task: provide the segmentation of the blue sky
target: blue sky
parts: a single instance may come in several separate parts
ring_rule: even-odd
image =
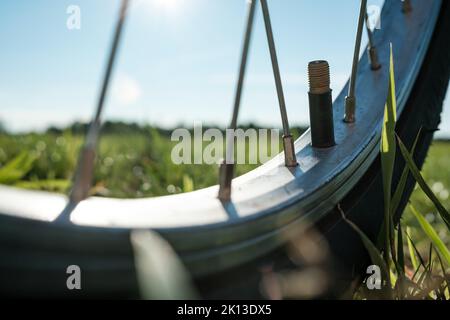
[[[190,127],[196,120],[225,126],[230,120],[234,89],[245,20],[246,0],[135,0],[126,28],[112,86],[105,110],[105,119],[118,119],[148,123],[169,127],[183,124]],[[118,0],[4,0],[0,2],[0,38],[2,42],[0,53],[0,118],[8,129],[22,131],[43,129],[50,125],[62,126],[77,120],[87,121],[92,116],[119,3]],[[331,64],[334,95],[338,93],[347,79],[350,69],[359,1],[301,0],[268,0],[270,8],[289,115],[292,124],[308,124],[306,67],[309,60],[326,59]],[[280,118],[262,17],[259,9],[257,15],[245,90],[239,119],[241,123],[252,121],[265,125],[280,126]],[[78,5],[81,9],[81,30],[67,30],[66,23],[68,17],[66,10],[69,5]],[[441,135],[450,136],[450,104],[447,100]],[[381,0],[373,0],[371,4],[379,4]]]

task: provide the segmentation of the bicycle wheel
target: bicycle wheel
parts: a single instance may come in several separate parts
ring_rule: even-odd
[[[375,239],[383,217],[381,180],[378,153],[383,110],[387,89],[389,43],[393,43],[394,55],[402,58],[397,63],[397,89],[399,120],[397,131],[409,147],[420,127],[424,127],[416,157],[418,163],[423,164],[434,130],[437,126],[449,77],[449,43],[447,34],[450,9],[446,1],[413,1],[413,11],[403,14],[401,1],[386,2],[382,14],[384,28],[374,35],[382,68],[373,71],[366,53],[359,62],[356,94],[361,104],[357,110],[358,121],[352,125],[342,121],[346,87],[333,103],[336,146],[319,150],[312,147],[310,130],[294,144],[299,165],[295,168],[285,167],[284,153],[256,170],[234,180],[232,201],[224,202],[217,199],[217,186],[187,194],[152,199],[126,200],[91,198],[82,201],[70,209],[71,224],[55,220],[67,206],[67,198],[57,195],[0,187],[0,251],[2,258],[0,265],[1,295],[34,296],[137,297],[139,293],[130,234],[134,229],[151,229],[157,232],[171,244],[186,266],[203,296],[208,298],[229,297],[260,297],[259,284],[263,275],[259,270],[266,265],[272,265],[274,270],[294,267],[285,252],[285,245],[294,237],[315,226],[328,240],[333,258],[333,268],[336,280],[325,295],[340,296],[357,277],[368,258],[357,236],[341,219],[337,205],[369,235]],[[76,293],[67,291],[65,269],[72,264],[78,264],[83,270],[83,290]],[[410,180],[398,215],[403,209],[413,185]],[[394,182],[398,180],[404,164],[398,158]]]

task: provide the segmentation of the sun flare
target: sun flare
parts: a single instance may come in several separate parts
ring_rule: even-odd
[[[183,0],[141,0],[141,2],[145,3],[150,9],[160,11],[164,11],[169,13],[172,12],[172,13],[179,10],[183,2]]]

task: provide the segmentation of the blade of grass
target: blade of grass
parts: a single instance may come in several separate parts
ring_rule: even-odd
[[[411,281],[415,281],[414,280],[419,273],[421,266],[420,264],[416,270],[415,268],[415,271],[411,279]]]
[[[395,215],[396,212],[401,201],[410,171],[408,166],[406,163],[402,173],[402,174],[396,189],[393,196],[391,200],[391,215]],[[419,140],[421,134],[422,128],[420,128],[418,134],[417,134],[411,150],[410,152],[413,156]]]
[[[419,267],[422,266],[423,266],[425,269],[426,265],[423,258],[420,253],[409,234],[407,234],[407,235],[410,240],[415,252],[417,257],[419,258],[419,263],[420,261]]]
[[[391,277],[393,278],[392,283],[395,284],[395,289],[397,293],[396,295],[399,299],[403,299],[405,296],[405,270],[404,259],[403,242],[403,238],[401,224],[400,222],[396,233],[396,237],[397,245],[397,255],[396,259],[392,259],[394,268],[397,272],[397,276],[394,277],[391,273]]]
[[[395,272],[394,271],[396,270],[397,266],[392,262],[391,268],[389,269],[391,282],[391,287],[395,289],[393,290],[397,290],[397,297],[398,295],[398,284],[399,286],[398,278]]]
[[[414,206],[410,204],[410,208],[413,214],[416,218],[420,225],[423,230],[429,238],[440,253],[445,262],[450,266],[450,251],[439,237],[435,230],[434,229],[428,221],[416,210]]]
[[[183,192],[185,192],[185,193],[194,191],[194,183],[192,179],[189,175],[185,174],[184,176],[183,174]]]
[[[39,180],[37,181],[20,181],[12,185],[16,186],[15,187],[33,190],[40,190],[58,192],[63,193],[67,191],[70,187],[70,181],[68,180]]]
[[[429,252],[428,266],[427,271],[429,277],[432,273],[433,265],[433,245],[434,244],[430,243]]]
[[[395,259],[394,249],[393,232],[393,223],[390,211],[391,206],[390,204],[392,192],[392,182],[394,167],[396,152],[395,125],[396,125],[396,111],[397,107],[396,102],[395,77],[393,52],[391,43],[390,50],[390,61],[389,84],[388,94],[384,112],[384,117],[381,140],[381,160],[383,187],[384,203],[384,229],[385,237],[384,254],[386,265],[389,265],[390,255]]]
[[[398,254],[397,258],[398,264],[400,268],[400,274],[403,278],[405,275],[405,265],[404,258],[403,241],[403,237],[401,223],[400,223],[398,227],[398,233],[397,244],[397,254]]]
[[[368,252],[372,262],[376,265],[380,267],[382,274],[383,279],[387,279],[390,285],[390,279],[388,269],[386,265],[382,255],[376,247],[372,242],[358,226],[351,221],[347,219],[345,215],[342,210],[340,210],[343,220],[354,230],[355,230],[360,237],[365,247]]]
[[[433,269],[434,265],[433,250],[433,245],[434,244],[430,243],[429,254],[429,266],[425,280],[424,280],[427,287],[427,291],[426,295],[430,297],[432,299],[436,299],[433,295],[434,292],[436,288],[435,289],[434,282]]]
[[[416,299],[424,299],[428,295],[426,285],[425,287],[429,274],[430,274],[431,260],[429,259],[427,264],[423,264],[424,270],[420,275],[418,281],[417,280],[418,287],[414,292],[413,290],[413,294],[416,294]],[[430,251],[432,248],[430,243],[430,245]]]
[[[399,280],[400,294],[403,298],[406,294],[405,277],[404,271],[405,272],[404,254],[403,247],[403,237],[402,233],[401,224],[399,224],[398,237],[397,250],[397,254],[398,254],[396,267],[399,274]],[[392,218],[394,216],[398,208],[404,192],[409,174],[409,169],[407,165],[405,166],[398,184],[391,201],[390,214]],[[407,236],[408,242],[408,246],[412,259],[414,270],[418,271],[419,268],[414,253],[411,249],[410,239]],[[421,127],[416,137],[410,154],[414,154],[420,135],[422,128]]]
[[[145,230],[137,230],[131,232],[131,243],[134,254],[136,273],[140,292],[143,299],[164,299],[171,300],[194,299],[198,297],[197,293],[192,284],[190,276],[179,258],[168,243],[160,236],[156,233]]]
[[[414,270],[418,270],[420,267],[418,260],[417,262],[417,257],[415,251],[416,250],[414,245],[409,235],[410,233],[410,229],[408,226],[406,230],[408,248],[411,261]]]
[[[435,247],[436,256],[437,254],[438,259],[441,269],[441,270],[443,274],[444,281],[445,283],[447,288],[449,288],[449,282],[448,278],[446,274],[446,270],[441,257],[439,253]],[[445,286],[444,288],[443,296],[445,299]]]
[[[405,289],[405,293],[404,298],[408,300],[413,299],[414,297],[413,293],[416,291],[420,291],[420,287],[414,282],[411,280],[407,278],[405,278],[404,281]]]
[[[433,192],[429,187],[425,181],[419,170],[415,164],[413,159],[410,153],[409,153],[399,137],[397,135],[398,144],[400,148],[402,154],[409,168],[415,179],[423,191],[433,203],[444,221],[450,230],[450,215],[448,211],[444,207]]]
[[[0,184],[13,184],[21,179],[30,172],[36,159],[37,158],[28,152],[24,151],[10,161],[4,166],[0,170]]]

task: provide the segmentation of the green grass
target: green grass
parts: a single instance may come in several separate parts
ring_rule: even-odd
[[[450,142],[437,141],[433,143],[430,149],[422,171],[422,174],[428,184],[439,199],[443,206],[450,212]],[[426,218],[432,225],[446,245],[450,248],[450,235],[443,221],[432,202],[417,185],[412,195],[410,201],[418,211],[425,215]],[[405,212],[403,218],[404,223],[411,228],[412,237],[416,239],[422,239],[417,244],[423,251],[427,250],[427,246],[428,242],[425,238],[421,237],[421,229],[419,224],[412,213],[412,210],[408,207]]]
[[[169,136],[155,129],[147,128],[123,133],[107,133],[101,136],[95,169],[93,189],[91,193],[94,195],[123,198],[135,198],[159,196],[190,191],[218,184],[218,165],[174,165],[171,160],[171,153],[173,146],[178,142],[171,142]],[[82,134],[73,134],[68,131],[61,133],[26,134],[16,135],[0,134],[0,179],[0,183],[31,189],[54,191],[67,194],[74,173],[80,148],[84,138]],[[27,156],[25,160],[30,163],[20,171],[14,172],[13,177],[2,176],[1,168],[7,168],[13,162],[17,162],[19,157],[23,157],[23,151]],[[236,174],[241,175],[257,167],[257,165],[238,165]],[[296,129],[295,136],[299,136],[301,129]]]
[[[445,241],[450,230],[450,216],[448,206],[448,190],[441,181],[430,187],[426,177],[420,171],[414,162],[413,155],[421,131],[417,132],[417,137],[412,150],[408,150],[395,132],[396,120],[396,104],[394,61],[391,47],[389,90],[385,111],[381,140],[381,155],[385,217],[382,229],[378,238],[378,247],[368,239],[366,235],[351,221],[346,222],[360,235],[361,239],[369,254],[373,264],[377,265],[385,271],[382,278],[385,282],[380,291],[370,291],[363,282],[354,297],[358,299],[415,299],[450,300],[450,291],[449,282],[450,252]],[[398,225],[394,224],[393,216],[405,187],[406,180],[409,172],[414,178],[419,188],[410,201],[405,217]],[[406,164],[399,183],[394,193],[392,191],[392,175],[397,145]],[[429,206],[430,213],[426,215],[415,207],[416,197],[424,197],[422,203]],[[427,255],[419,249],[418,242],[425,242],[429,249]],[[447,168],[439,172],[437,167],[431,167],[432,171],[437,173],[442,177],[449,173]],[[411,228],[416,223],[415,233],[412,237]],[[406,225],[406,234],[402,231]],[[382,254],[378,249],[383,248]],[[406,235],[406,244],[404,240]]]
[[[166,137],[155,132],[147,134],[108,134],[102,137],[95,172],[94,193],[115,197],[136,197],[159,196],[202,188],[217,184],[218,178],[218,168],[214,165],[173,165],[170,159],[171,148],[175,144]],[[79,148],[83,140],[81,135],[46,133],[48,134],[34,134],[14,135],[0,134],[0,182],[25,188],[63,192],[67,192],[75,167]],[[431,147],[422,172],[427,183],[439,198],[446,209],[450,210],[450,142],[436,141]],[[444,235],[444,226],[432,203],[417,186],[411,198],[411,202]],[[1,179],[1,170],[25,151],[33,161],[24,174],[9,182]],[[404,218],[408,225],[412,226],[414,234],[418,226],[409,209],[407,209]],[[240,175],[256,167],[255,165],[239,165],[236,173]],[[449,244],[450,236],[443,239]]]

